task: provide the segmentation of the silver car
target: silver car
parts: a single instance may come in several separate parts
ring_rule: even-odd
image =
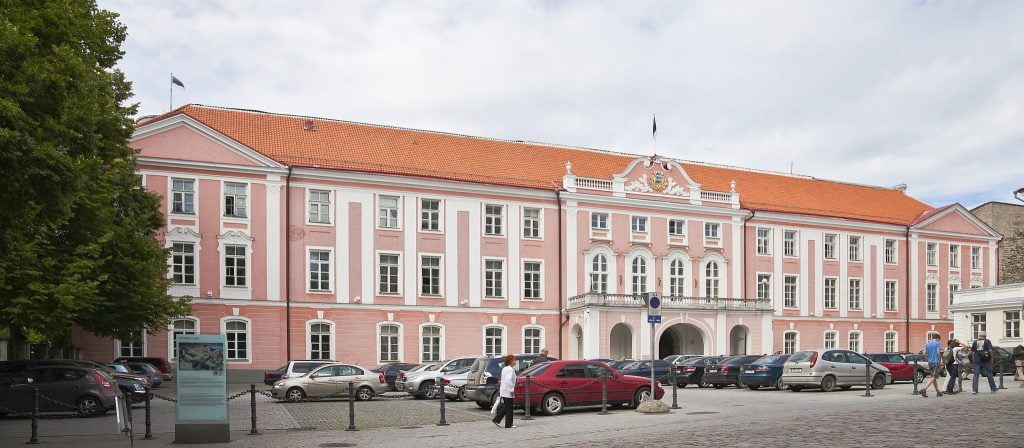
[[[784,365],[781,383],[797,393],[805,388],[818,388],[827,392],[840,388],[846,390],[854,386],[864,386],[866,377],[865,371],[870,367],[871,389],[881,389],[891,381],[891,374],[887,368],[853,351],[830,349],[820,349],[798,352],[792,355]]]
[[[446,398],[458,401],[468,401],[468,393],[466,388],[470,367],[464,367],[444,375],[443,374],[442,381]]]
[[[373,372],[369,369],[355,365],[335,363],[321,366],[314,369],[307,374],[278,381],[273,385],[272,394],[275,399],[293,401],[299,401],[308,397],[348,397],[348,386],[352,381],[355,398],[360,401],[372,399],[375,395],[382,394],[388,390],[384,375]]]

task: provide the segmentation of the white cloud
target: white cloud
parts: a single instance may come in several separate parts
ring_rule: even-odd
[[[597,2],[248,2],[161,2],[101,1],[101,6],[121,13],[129,32],[124,67],[145,115],[167,111],[169,71],[185,82],[187,90],[175,90],[175,103],[189,102],[285,112],[505,138],[541,141],[642,153],[651,152],[650,115],[659,114],[658,152],[687,159],[785,171],[792,161],[797,172],[827,178],[881,185],[909,184],[911,194],[935,205],[958,200],[970,206],[986,200],[1013,200],[1010,191],[1024,185],[1024,66],[1024,3],[1020,2]]]

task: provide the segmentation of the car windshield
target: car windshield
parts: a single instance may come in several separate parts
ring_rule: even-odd
[[[619,370],[627,368],[632,365],[638,363],[634,360],[618,360],[607,364],[614,369]]]
[[[461,374],[466,373],[469,371],[470,367],[464,367],[460,368],[449,373],[454,374]]]
[[[803,351],[792,355],[788,361],[791,362],[802,362],[809,361],[817,353],[813,351]]]
[[[726,365],[740,365],[748,363],[750,360],[749,358],[742,356],[735,357],[724,360],[721,364]]]
[[[546,362],[535,364],[534,365],[526,369],[518,374],[520,376],[534,376],[538,375],[548,369],[551,364]]]
[[[768,365],[781,364],[785,362],[791,355],[770,355],[760,358],[752,364],[759,365]]]
[[[426,371],[433,371],[438,369],[440,365],[441,365],[448,361],[445,361],[440,363],[432,365],[429,366],[424,369]]]
[[[682,363],[684,365],[692,365],[703,364],[704,357],[698,357],[696,358],[692,358]]]

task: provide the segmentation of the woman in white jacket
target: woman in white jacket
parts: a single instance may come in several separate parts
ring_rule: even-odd
[[[514,390],[517,376],[514,366],[516,358],[512,355],[507,355],[504,359],[504,366],[501,372],[499,387],[499,394],[501,403],[495,416],[492,421],[496,426],[501,427],[500,422],[503,417],[505,420],[505,428],[517,428],[513,424]]]

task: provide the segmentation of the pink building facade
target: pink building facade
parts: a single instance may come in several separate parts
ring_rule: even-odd
[[[162,197],[166,223],[161,240],[171,252],[168,267],[172,295],[193,298],[193,314],[176,319],[165,332],[143,335],[137,344],[106,339],[75,331],[72,338],[90,360],[132,355],[175,357],[173,339],[184,333],[226,334],[230,368],[239,373],[277,368],[289,359],[335,359],[370,366],[386,362],[432,362],[456,356],[538,352],[543,348],[561,358],[628,358],[655,355],[765,353],[835,346],[866,352],[918,350],[930,332],[951,333],[948,307],[953,290],[995,285],[997,234],[957,204],[934,210],[896,190],[821,181],[804,177],[563,147],[538,145],[203,106],[189,106],[140,123],[131,144],[139,150],[138,168],[145,187]],[[659,291],[666,297],[663,321],[651,334],[640,293]]]

